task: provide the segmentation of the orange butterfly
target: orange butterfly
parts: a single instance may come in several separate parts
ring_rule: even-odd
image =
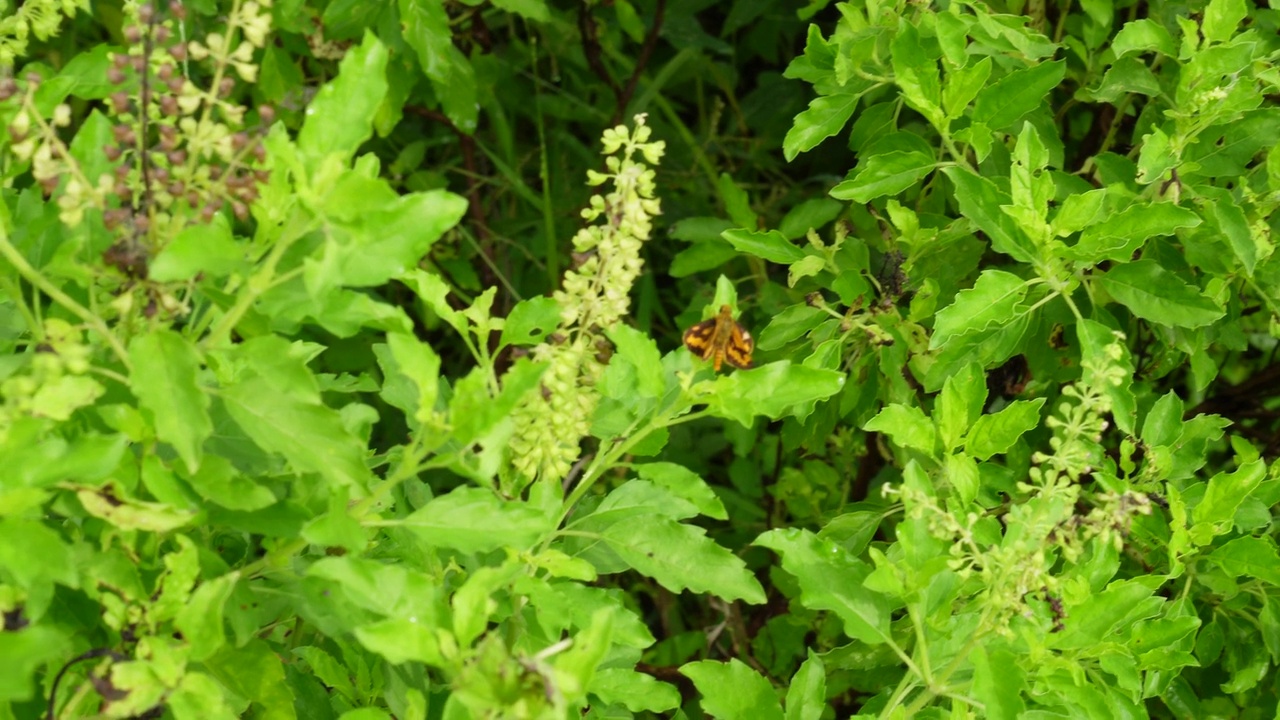
[[[694,325],[683,334],[684,343],[691,353],[702,359],[712,361],[716,373],[720,370],[722,363],[726,361],[732,366],[743,369],[751,368],[754,342],[749,332],[739,323],[734,320],[731,307],[727,305],[722,305],[717,316]]]

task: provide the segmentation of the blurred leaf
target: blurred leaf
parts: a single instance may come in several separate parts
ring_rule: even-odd
[[[417,534],[427,545],[450,548],[469,553],[485,552],[507,546],[521,550],[527,549],[544,538],[552,529],[553,522],[551,518],[523,503],[501,500],[491,491],[479,488],[459,487],[448,493],[434,499],[404,519],[403,523]]]
[[[589,688],[590,692],[607,704],[619,704],[634,712],[664,712],[676,709],[680,704],[680,694],[674,686],[657,680],[646,674],[623,668],[600,668],[595,673]]]
[[[235,241],[225,215],[216,215],[210,223],[191,225],[185,228],[154,257],[149,266],[149,279],[161,282],[188,280],[202,274],[211,279],[224,277],[238,270],[245,264],[243,248]]]
[[[935,455],[936,433],[932,421],[917,407],[892,403],[887,405],[873,418],[863,425],[863,429],[868,432],[882,432],[900,446],[919,450],[931,456]]]
[[[843,386],[845,379],[844,374],[836,371],[791,365],[788,361],[780,361],[716,379],[714,393],[708,400],[709,408],[717,415],[735,420],[745,427],[750,427],[755,416],[760,415],[776,419],[800,406],[835,395]]]
[[[180,610],[174,622],[191,648],[191,659],[199,661],[210,657],[224,645],[225,640],[223,630],[224,607],[240,576],[238,572],[232,572],[215,579],[204,582],[196,588],[187,604]]]
[[[338,413],[325,405],[286,392],[263,377],[254,376],[221,389],[220,397],[225,401],[227,411],[261,449],[281,454],[298,470],[317,473],[332,483],[354,487],[360,495],[366,490],[371,476],[365,462],[365,448],[363,443],[345,428]]]
[[[673,519],[649,514],[624,518],[606,528],[601,534],[611,549],[638,572],[652,578],[673,593],[686,589],[714,594],[728,601],[741,599],[750,604],[760,604],[766,600],[763,589],[741,559],[706,536],[705,529],[680,523]]]
[[[728,518],[724,505],[715,493],[700,476],[683,466],[667,462],[656,462],[636,465],[632,467],[639,477],[654,483],[675,495],[693,504],[700,514],[720,520],[724,520]]]
[[[347,52],[340,63],[338,77],[321,87],[309,105],[305,121],[298,133],[297,146],[308,161],[308,168],[313,172],[319,169],[322,159],[333,153],[343,162],[349,161],[361,144],[371,136],[373,118],[387,90],[386,74],[387,50],[372,33],[366,33],[363,43]]]
[[[889,616],[891,608],[885,597],[862,586],[871,571],[868,565],[849,554],[842,548],[805,530],[789,528],[768,531],[757,538],[754,544],[772,549],[783,557],[782,568],[797,578],[801,591],[800,600],[804,606],[816,611],[829,610],[841,619],[846,634],[869,645],[878,645],[889,638]]]
[[[820,656],[809,650],[807,659],[802,664],[791,680],[785,702],[785,720],[820,720],[826,704],[826,678],[824,665]]]
[[[214,432],[208,410],[210,401],[200,387],[197,376],[201,363],[199,355],[190,341],[172,331],[160,330],[135,337],[130,343],[129,352],[132,364],[131,385],[143,408],[154,417],[157,437],[173,445],[184,461],[189,471],[194,473],[201,463],[203,442]]]
[[[707,714],[723,720],[782,720],[783,713],[771,683],[747,665],[734,657],[727,662],[706,660],[686,664],[680,668],[680,672],[691,679],[701,695],[700,705]]]
[[[739,251],[779,264],[788,264],[800,261],[806,257],[806,253],[788,240],[778,231],[754,232],[740,229],[724,230],[723,237]]]

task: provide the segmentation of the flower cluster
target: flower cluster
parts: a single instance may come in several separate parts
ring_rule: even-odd
[[[1084,359],[1082,381],[1062,388],[1063,400],[1045,423],[1054,432],[1049,441],[1051,452],[1034,452],[1028,481],[1016,484],[1024,499],[1011,504],[1002,519],[1003,537],[980,533],[982,517],[974,511],[959,515],[918,482],[909,482],[886,491],[900,496],[909,516],[926,520],[932,535],[951,543],[950,568],[964,578],[976,574],[982,579],[982,601],[989,614],[990,626],[1002,633],[1011,633],[1009,621],[1018,615],[1033,616],[1027,600],[1038,596],[1051,606],[1053,628],[1061,629],[1065,614],[1062,603],[1059,559],[1074,565],[1089,547],[1122,546],[1133,517],[1151,513],[1151,501],[1146,494],[1130,491],[1103,491],[1086,497],[1078,481],[1082,475],[1101,472],[1104,452],[1100,442],[1112,404],[1105,389],[1122,383],[1126,374],[1121,366],[1123,334],[1117,333],[1097,357]],[[1082,515],[1076,508],[1082,501],[1092,508]],[[1121,481],[1111,476],[1104,485],[1120,485]]]
[[[88,374],[93,349],[84,342],[81,331],[65,321],[57,318],[47,318],[43,324],[41,341],[25,366],[0,382],[0,438],[5,437],[15,423],[24,418],[44,418],[60,421],[66,421],[76,409],[93,403],[106,389]]]
[[[26,54],[28,41],[31,35],[42,41],[58,34],[63,17],[71,17],[79,10],[91,12],[90,0],[17,0],[17,9],[10,9],[15,0],[0,0],[0,70],[11,67],[17,58]]]
[[[48,121],[38,111],[34,96],[41,77],[28,75],[22,106],[9,128],[16,157],[31,161],[32,175],[50,197],[57,191],[61,220],[68,225],[79,224],[86,210],[98,210],[119,240],[103,255],[106,262],[133,280],[146,279],[148,257],[191,222],[208,222],[225,207],[241,220],[248,218],[250,204],[258,197],[258,185],[267,179],[267,172],[257,166],[265,158],[261,132],[275,117],[270,107],[258,108],[259,133],[245,132],[247,108],[233,100],[238,82],[256,81],[255,51],[265,45],[271,27],[270,0],[236,2],[226,17],[226,34],[213,33],[201,40],[181,41],[187,9],[177,0],[171,1],[166,18],[150,4],[125,3],[130,18],[122,29],[128,50],[114,56],[106,78],[118,89],[110,95],[105,109],[112,120],[112,142],[101,149],[114,171],[90,178],[55,131],[70,124],[70,106],[59,104]],[[10,80],[0,87],[0,102],[18,93],[18,84]],[[205,73],[199,86],[191,78],[203,68]]]
[[[652,131],[638,114],[634,131],[620,125],[603,133],[607,173],[589,172],[589,184],[596,186],[612,181],[613,191],[605,195],[596,194],[582,214],[589,223],[603,218],[605,223],[582,228],[573,239],[575,267],[565,273],[561,289],[553,294],[562,309],[559,329],[533,351],[534,358],[549,364],[540,391],[529,394],[515,413],[516,433],[511,444],[513,466],[528,482],[535,478],[558,480],[566,476],[580,453],[579,444],[587,434],[599,397],[595,387],[612,349],[602,330],[621,321],[629,312],[629,293],[642,269],[641,244],[650,237],[652,216],[660,213],[660,202],[655,196],[654,172],[649,166],[659,163],[666,143],[650,140]]]

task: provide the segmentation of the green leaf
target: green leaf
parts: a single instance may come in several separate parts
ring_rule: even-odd
[[[334,690],[341,697],[348,700],[355,700],[357,695],[348,670],[344,667],[331,655],[320,647],[306,646],[292,649],[292,654],[304,660],[311,669],[316,678]]]
[[[944,451],[949,452],[961,444],[969,429],[981,414],[988,393],[982,368],[975,363],[969,363],[946,379],[935,410],[935,418],[944,447]]]
[[[1027,293],[1027,282],[1015,275],[1000,270],[986,269],[978,278],[973,287],[958,293],[953,304],[936,313],[934,331],[930,341],[930,348],[940,347],[953,337],[986,330],[994,325],[1006,323],[1026,311],[1019,308]]]
[[[240,572],[232,572],[212,580],[202,583],[192,594],[188,601],[177,614],[174,623],[190,647],[191,659],[199,661],[210,657],[224,645],[223,618],[224,607],[240,577]]]
[[[188,670],[182,677],[180,684],[166,699],[166,703],[176,720],[235,720],[239,715],[230,706],[221,684],[205,673]]]
[[[476,130],[478,114],[478,82],[475,71],[469,60],[454,44],[449,17],[439,0],[398,0],[404,39],[415,52],[420,66],[430,81],[435,94],[449,119],[462,133],[471,134]]]
[[[1090,265],[1106,260],[1124,263],[1152,237],[1172,235],[1179,229],[1199,226],[1203,220],[1193,211],[1168,203],[1154,203],[1131,206],[1102,222],[1085,228],[1078,243],[1067,251],[1067,256]]]
[[[223,685],[225,689],[235,696],[258,703],[261,707],[256,709],[256,716],[265,720],[292,720],[296,717],[293,694],[285,680],[284,667],[279,657],[268,643],[258,638],[239,648],[224,647],[219,653],[204,661],[205,669]]]
[[[680,523],[671,518],[651,515],[626,517],[604,529],[601,534],[612,550],[629,565],[640,573],[652,578],[673,593],[688,589],[694,592],[713,594],[727,601],[741,599],[750,604],[762,604],[765,600],[764,590],[741,558],[708,538],[703,528]]]
[[[1114,298],[1126,306],[1138,317],[1169,326],[1192,328],[1209,325],[1226,314],[1214,301],[1200,293],[1198,289],[1188,285],[1154,260],[1144,259],[1131,263],[1116,265],[1097,278],[1097,283]]]
[[[948,120],[954,120],[962,116],[969,105],[984,86],[992,71],[992,62],[989,56],[975,63],[948,73],[943,90],[943,101]],[[955,17],[947,13],[945,17]]]
[[[980,416],[968,434],[965,445],[965,451],[981,460],[987,460],[993,455],[1007,452],[1021,436],[1040,424],[1040,409],[1045,402],[1045,397],[1027,401],[1016,401],[996,413]]]
[[[733,178],[728,172],[723,172],[719,175],[717,187],[729,218],[739,227],[746,228],[758,227],[759,223],[759,217],[751,207],[750,198],[748,194]]]
[[[218,455],[208,455],[201,464],[199,471],[187,478],[188,484],[202,498],[232,510],[251,511],[265,508],[277,502],[276,496],[267,488],[257,484],[252,478],[237,468],[225,457]],[[186,507],[186,503],[176,503],[161,497],[156,497],[179,507]],[[151,484],[162,483],[167,479],[158,477],[151,480]],[[154,472],[172,473],[165,468],[157,467]]]
[[[889,54],[894,73],[894,78],[906,103],[923,115],[936,127],[941,125],[944,118],[941,107],[942,98],[936,54],[930,54],[917,28],[904,17],[899,17],[897,31],[891,42]]]
[[[1208,561],[1217,565],[1233,576],[1252,576],[1272,585],[1280,585],[1280,556],[1278,556],[1275,541],[1269,537],[1242,537],[1230,541],[1215,550],[1206,557]]]
[[[640,397],[655,398],[662,396],[666,389],[666,379],[659,350],[653,339],[646,334],[630,326],[620,324],[606,329],[606,335],[614,344],[616,352],[613,362],[624,360],[634,367],[638,383],[636,387]]]
[[[812,100],[806,110],[795,116],[792,126],[783,140],[783,150],[785,159],[790,163],[798,154],[811,150],[824,140],[834,135],[843,129],[854,112],[861,97],[861,92],[855,93],[846,91],[835,95],[818,97]]]
[[[37,689],[33,681],[38,669],[52,663],[62,663],[71,652],[69,640],[64,634],[44,625],[36,625],[0,633],[0,702],[25,701],[36,696]],[[44,692],[41,688],[40,694],[43,701]]]
[[[737,658],[733,658],[725,663],[707,660],[685,664],[680,669],[680,673],[690,678],[701,695],[700,705],[707,714],[721,720],[783,720],[783,713],[776,694],[770,682]]]
[[[1220,188],[1205,186],[1200,189],[1209,204],[1210,217],[1213,223],[1225,238],[1243,267],[1247,276],[1252,277],[1259,260],[1270,254],[1273,249],[1265,239],[1256,237],[1238,200],[1229,192]]]
[[[887,405],[873,418],[863,426],[863,430],[870,432],[879,432],[885,434],[897,444],[904,447],[917,449],[931,456],[935,455],[936,432],[933,424],[920,408],[896,403],[892,403]]]
[[[203,273],[207,278],[222,278],[238,270],[245,264],[244,250],[235,240],[225,215],[217,214],[210,223],[189,225],[161,250],[149,264],[148,278],[160,282],[187,280]]]
[[[845,374],[837,371],[793,365],[785,360],[720,377],[715,380],[713,393],[707,401],[712,414],[734,420],[746,427],[750,427],[754,417],[760,415],[777,419],[790,412],[797,412],[817,401],[833,396],[844,386]]]
[[[823,198],[819,197],[806,200],[791,208],[781,220],[778,229],[785,238],[792,240],[805,236],[810,229],[817,230],[834,220],[840,213],[844,209],[845,205],[829,198]]]
[[[830,192],[831,196],[838,199],[864,203],[881,196],[898,194],[911,187],[934,170],[937,164],[933,156],[913,151],[894,151],[874,155],[859,164],[857,172],[853,178],[837,184]]]
[[[1164,599],[1151,597],[1155,589],[1148,586],[1150,578],[1130,580],[1118,580],[1113,582],[1103,591],[1090,594],[1078,606],[1066,608],[1070,619],[1064,631],[1052,637],[1049,643],[1052,648],[1067,650],[1092,646],[1111,636],[1125,625],[1155,614]]]
[[[41,586],[47,587],[55,582],[71,588],[79,587],[79,575],[76,570],[76,562],[71,550],[63,541],[59,534],[37,521],[14,517],[8,518],[0,517],[0,568],[22,589],[32,593]]]
[[[1000,189],[991,181],[968,170],[956,167],[947,167],[942,170],[956,187],[956,198],[962,214],[971,220],[990,238],[992,248],[1021,262],[1030,263],[1038,254],[1034,246],[1012,218],[1000,208],[1013,203],[1011,197]]]
[[[972,690],[974,698],[983,703],[985,716],[993,720],[1016,720],[1024,715],[1025,705],[1020,693],[1025,689],[1024,673],[1018,656],[1006,649],[992,649],[989,653],[986,647],[978,645],[971,655],[974,676]]]
[[[1125,374],[1122,378],[1109,378],[1096,376],[1093,371],[1085,367],[1083,379],[1093,387],[1101,387],[1112,402],[1112,414],[1118,428],[1132,436],[1136,429],[1136,400],[1131,387],[1134,370],[1132,359],[1122,334],[1099,322],[1082,318],[1077,324],[1077,336],[1081,351],[1081,364],[1101,369],[1118,368]]]
[[[1095,225],[1107,219],[1110,215],[1106,202],[1108,191],[1103,188],[1081,193],[1072,194],[1065,199],[1051,223],[1054,233],[1061,238],[1088,227]]]
[[[319,168],[322,159],[333,153],[344,163],[351,159],[360,145],[371,137],[373,119],[387,91],[386,68],[388,57],[387,50],[372,32],[367,32],[362,44],[348,51],[340,63],[338,77],[322,86],[309,104],[304,123],[298,134],[298,146],[303,155],[308,158],[308,168],[313,172]]]
[[[469,487],[459,487],[445,495],[436,498],[401,521],[430,546],[450,548],[469,553],[484,552],[504,547],[525,550],[542,540],[552,530],[553,520],[545,514],[524,503],[500,500],[491,490]]]
[[[494,7],[520,15],[536,22],[549,22],[551,18],[545,0],[493,0]]]
[[[810,332],[831,316],[821,309],[805,304],[791,306],[772,316],[769,324],[759,334],[756,346],[759,350],[776,350]]]
[[[198,373],[201,362],[194,345],[184,337],[167,329],[137,336],[130,342],[129,352],[132,365],[131,384],[134,394],[138,396],[141,407],[154,417],[156,436],[172,445],[191,472],[195,472],[201,462],[203,442],[212,434],[213,429],[208,410],[211,401],[198,384]]]
[[[670,684],[656,680],[652,676],[629,669],[602,667],[595,672],[588,690],[606,704],[621,704],[633,712],[646,712],[658,713],[676,709],[680,704],[680,696],[678,690]]]
[[[220,394],[230,415],[245,433],[262,449],[282,455],[299,471],[316,473],[332,483],[349,486],[358,490],[352,496],[360,496],[367,487],[371,475],[365,463],[365,444],[345,427],[338,412],[299,393],[293,394],[266,378],[255,375],[224,388]]]
[[[89,490],[80,490],[76,494],[79,501],[87,512],[122,530],[139,530],[157,533],[166,533],[186,525],[195,519],[196,513],[175,509],[165,505],[120,498],[114,495],[106,495]]]
[[[731,229],[721,235],[740,252],[756,256],[775,263],[788,264],[800,261],[806,257],[804,250],[790,242],[778,231],[755,232],[741,229]]]
[[[637,465],[632,467],[639,477],[654,483],[675,495],[693,504],[700,514],[720,520],[729,519],[726,510],[720,499],[706,482],[697,474],[683,466],[667,462],[656,462]]]
[[[401,276],[415,266],[445,232],[456,225],[466,211],[467,201],[460,196],[441,190],[396,196],[387,183],[379,179],[371,184],[346,182],[347,178],[360,178],[357,170],[343,175],[325,202],[330,214],[338,214],[338,207],[353,215],[348,220],[334,220],[334,226],[344,228],[345,233],[334,232],[319,262],[309,261],[304,277],[312,294],[317,294],[324,288],[341,286],[358,287],[379,287],[392,278]],[[384,190],[389,197],[387,202],[370,203],[370,207],[361,209],[361,199],[375,195]]]
[[[800,600],[807,609],[832,611],[842,620],[845,633],[851,637],[871,645],[883,643],[889,638],[890,605],[884,596],[865,588],[862,583],[871,574],[870,566],[849,554],[845,549],[806,530],[795,528],[767,530],[753,544],[775,550],[783,557],[782,567],[796,578],[801,591]]]
[[[380,655],[393,665],[409,662],[419,662],[439,667],[444,664],[440,646],[443,633],[440,629],[406,618],[393,618],[357,627],[355,637],[367,649]]]
[[[394,720],[393,716],[385,710],[375,707],[365,707],[346,711],[339,718],[339,720]],[[495,6],[501,3],[495,2]]]
[[[546,341],[547,337],[559,326],[562,306],[552,297],[536,297],[523,300],[516,304],[504,322],[498,348],[510,345],[534,345]]]
[[[1064,78],[1066,70],[1066,61],[1059,60],[1042,63],[1013,72],[983,89],[976,97],[973,120],[994,130],[1003,130],[1033,110],[1041,106]]]
[[[1171,57],[1177,56],[1175,43],[1168,30],[1156,20],[1145,18],[1126,23],[1112,40],[1111,48],[1118,59],[1130,53],[1156,52]]]
[[[1240,24],[1248,16],[1248,7],[1245,0],[1210,0],[1204,11],[1201,29],[1205,39],[1210,42],[1225,42],[1231,38]]]
[[[826,675],[821,656],[816,654],[810,648],[807,658],[792,678],[786,697],[785,708],[785,720],[820,720],[826,704]]]
[[[1208,480],[1208,486],[1204,491],[1204,496],[1192,512],[1192,519],[1196,524],[1192,529],[1192,541],[1198,544],[1208,544],[1216,536],[1230,531],[1241,503],[1260,485],[1267,472],[1266,464],[1261,460],[1252,460],[1232,473],[1218,473]]]

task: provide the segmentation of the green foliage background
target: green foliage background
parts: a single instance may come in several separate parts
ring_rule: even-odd
[[[1280,499],[1280,259],[1274,251],[1280,220],[1280,9],[1244,0],[1025,2],[545,0],[199,0],[175,7],[0,0],[0,658],[0,717],[344,718],[825,718],[1274,717],[1280,705],[1280,559],[1274,510]],[[718,374],[680,347],[680,332],[729,303],[756,337],[755,368]]]

